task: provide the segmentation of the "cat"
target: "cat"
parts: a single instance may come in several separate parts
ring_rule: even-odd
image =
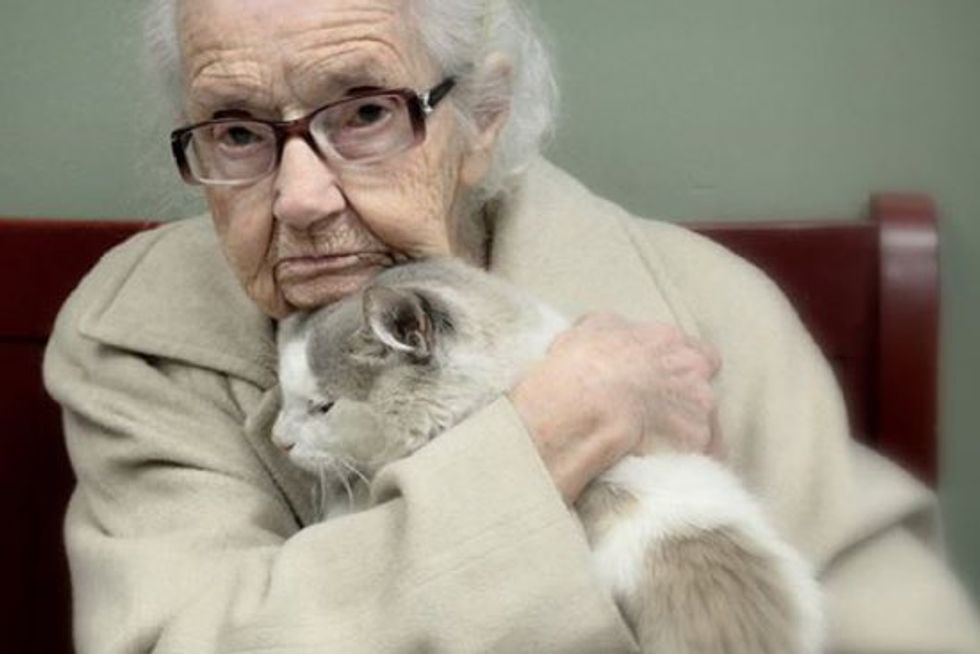
[[[281,408],[272,437],[296,465],[319,476],[324,519],[367,507],[370,480],[383,465],[410,454],[513,387],[531,363],[543,357],[553,339],[570,325],[561,315],[528,294],[484,272],[448,258],[411,263],[383,271],[366,290],[330,306],[285,318],[279,329]],[[597,576],[611,593],[645,654],[816,654],[823,640],[819,589],[806,563],[769,525],[762,510],[728,468],[706,456],[672,451],[666,444],[650,457],[627,456],[584,490],[575,506],[590,544]]]

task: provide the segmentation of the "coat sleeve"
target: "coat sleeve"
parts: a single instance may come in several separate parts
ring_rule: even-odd
[[[358,652],[632,652],[635,646],[613,605],[592,577],[585,537],[553,486],[510,404],[501,399],[409,459],[390,467],[377,482],[385,501],[371,510],[302,529],[275,483],[243,436],[244,415],[236,398],[245,394],[241,382],[210,370],[137,354],[98,342],[78,331],[78,313],[86,300],[82,291],[63,309],[46,356],[45,375],[49,391],[63,407],[67,443],[78,482],[66,519],[66,538],[73,584],[76,646],[80,654],[162,654]]]
[[[673,225],[635,220],[625,224],[682,326],[719,348],[723,362],[717,388],[721,426],[733,467],[765,505],[775,525],[817,568],[824,591],[828,631],[828,651],[853,654],[888,653],[928,654],[980,652],[977,617],[965,592],[942,559],[935,496],[899,468],[851,440],[842,398],[830,367],[779,289],[756,268],[708,240]]]

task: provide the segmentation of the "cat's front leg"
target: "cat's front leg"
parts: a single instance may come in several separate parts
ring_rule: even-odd
[[[594,550],[598,574],[611,591],[646,654],[695,654],[734,653],[759,654],[812,654],[820,651],[822,627],[819,592],[806,564],[767,524],[761,509],[730,472],[712,460],[699,455],[666,455],[644,458],[628,457],[603,477],[604,491],[586,502],[589,511],[581,511]]]

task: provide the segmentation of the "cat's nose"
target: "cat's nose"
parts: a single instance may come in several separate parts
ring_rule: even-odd
[[[276,421],[272,428],[271,437],[272,442],[280,449],[288,454],[296,444],[293,440],[286,438],[285,435],[288,431],[281,415]]]
[[[272,441],[278,448],[286,453],[290,452],[296,444],[296,442],[282,438],[278,432],[274,431],[272,435]]]

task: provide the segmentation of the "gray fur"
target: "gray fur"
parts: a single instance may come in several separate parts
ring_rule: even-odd
[[[510,388],[530,361],[540,358],[555,334],[567,325],[556,313],[523,293],[455,260],[439,259],[396,267],[383,272],[366,292],[308,314],[294,315],[280,325],[279,341],[283,359],[295,359],[299,346],[309,370],[282,365],[283,407],[273,433],[278,444],[292,447],[290,458],[301,467],[324,478],[337,491],[354,490],[386,463],[411,454],[430,440]],[[372,297],[380,303],[417,302],[423,306],[429,329],[417,344],[398,344],[396,315],[378,316],[391,307],[373,306]],[[312,375],[312,384],[304,384],[294,378],[307,374]],[[333,513],[356,507],[326,506]],[[396,326],[384,331],[385,320]]]

